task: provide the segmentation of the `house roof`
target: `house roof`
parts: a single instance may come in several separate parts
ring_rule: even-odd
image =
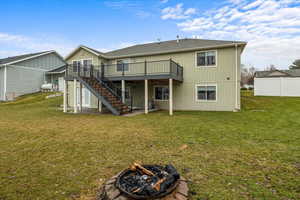
[[[81,45],[64,58],[67,59],[69,58],[81,48],[82,48],[98,56],[109,59],[125,57],[138,56],[152,55],[177,52],[197,50],[215,48],[230,47],[228,46],[240,45],[244,48],[247,43],[246,42],[236,41],[213,40],[195,39],[181,39],[179,40],[173,40],[160,42],[141,44],[128,47],[104,53],[92,48],[82,45]]]
[[[54,74],[61,73],[65,72],[67,64],[66,66],[66,64],[62,66],[54,69],[47,72],[49,74]]]
[[[258,71],[255,73],[255,77],[259,78],[276,77],[300,77],[300,69],[293,69],[289,70],[281,70],[265,71]]]
[[[20,55],[18,56],[9,57],[1,59],[0,60],[0,64],[5,64],[18,61],[21,60],[31,57],[36,56],[40,54],[43,54],[50,51],[42,51],[44,52],[33,53]]]
[[[17,63],[34,58],[45,55],[52,53],[54,53],[61,59],[65,62],[63,58],[55,51],[51,50],[52,51],[46,51],[34,53],[20,55],[18,56],[9,57],[1,59],[0,60],[0,66],[3,65],[9,65]]]
[[[176,40],[172,40],[168,41],[151,43],[136,45],[129,47],[112,51],[105,53],[105,56],[110,57],[122,57],[142,55],[148,55],[173,52],[185,51],[198,49],[213,48],[221,47],[226,46],[231,46],[237,44],[241,44],[246,45],[246,42],[234,41],[213,40],[195,39],[179,39],[178,41]]]
[[[90,52],[91,53],[97,55],[95,56],[100,56],[105,57],[104,53],[97,50],[83,45],[79,45],[78,47],[65,57],[65,61],[66,60],[68,59],[78,51],[81,49],[84,49]]]

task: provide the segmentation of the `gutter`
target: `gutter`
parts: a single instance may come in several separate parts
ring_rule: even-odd
[[[235,108],[237,110],[239,110],[238,105],[238,89],[239,91],[238,84],[239,86],[238,79],[238,44],[235,44],[235,52],[236,50],[235,60],[236,70],[235,70],[236,72],[235,77],[236,75],[235,79],[236,77],[236,84],[235,97],[236,95]]]
[[[64,71],[54,72],[46,72],[46,74],[60,74],[66,72],[66,70],[62,70]]]

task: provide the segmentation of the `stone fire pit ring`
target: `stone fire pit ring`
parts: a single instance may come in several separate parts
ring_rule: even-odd
[[[112,177],[102,185],[97,195],[96,200],[137,200],[129,196],[127,194],[123,192],[116,186],[118,177],[125,171],[123,171]],[[188,198],[188,189],[187,180],[186,180],[182,177],[180,177],[176,184],[176,188],[169,194],[161,198],[158,197],[154,199],[156,200],[187,200]]]

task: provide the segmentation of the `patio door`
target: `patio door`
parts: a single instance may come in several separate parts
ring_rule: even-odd
[[[88,109],[91,105],[91,94],[89,90],[85,88],[82,88],[82,106],[84,107],[88,107]],[[78,107],[80,104],[80,99],[81,101],[80,94],[80,88],[77,88],[77,97]]]

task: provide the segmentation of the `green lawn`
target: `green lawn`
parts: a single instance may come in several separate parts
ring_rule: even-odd
[[[134,161],[145,163],[174,164],[183,176],[189,180],[190,199],[284,199],[300,199],[300,98],[260,97],[254,97],[249,93],[243,93],[241,112],[176,112],[173,117],[168,116],[168,112],[160,112],[132,117],[118,117],[110,115],[82,115],[64,114],[57,109],[62,101],[61,97],[45,100],[45,94],[38,94],[26,96],[13,103],[0,103],[0,200],[6,200],[16,199],[20,200],[51,199],[92,199],[99,185],[107,179],[128,166]],[[180,148],[186,144],[187,148]]]

